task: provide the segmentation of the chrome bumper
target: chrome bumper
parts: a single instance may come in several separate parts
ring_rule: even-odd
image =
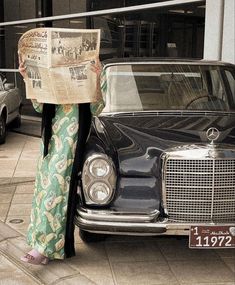
[[[189,235],[189,227],[194,223],[173,223],[168,221],[168,218],[161,221],[158,220],[159,215],[159,211],[155,210],[147,214],[127,213],[123,213],[105,210],[93,210],[87,209],[80,207],[77,211],[77,215],[75,219],[75,224],[82,229],[91,232],[95,233],[114,234],[137,235],[151,236],[158,235]],[[197,223],[197,225],[209,225],[204,223],[202,224]],[[212,222],[210,225],[214,225]]]

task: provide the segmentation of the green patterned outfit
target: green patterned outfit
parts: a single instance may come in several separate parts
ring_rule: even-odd
[[[52,135],[49,143],[48,154],[43,158],[43,143],[41,143],[41,154],[38,161],[36,178],[35,183],[35,190],[33,200],[30,222],[27,235],[27,242],[31,247],[36,249],[42,254],[52,259],[65,259],[64,249],[66,222],[67,207],[70,179],[74,159],[77,140],[78,127],[78,105],[74,104],[72,105],[57,105],[56,108],[55,116],[52,122]],[[92,103],[90,108],[93,115],[100,113],[104,106],[103,100],[96,103]],[[33,102],[34,107],[38,112],[42,112],[42,104]]]

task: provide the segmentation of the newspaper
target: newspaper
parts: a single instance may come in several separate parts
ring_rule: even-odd
[[[41,103],[63,104],[84,103],[97,101],[99,95],[96,91],[97,87],[97,75],[92,68],[99,56],[100,40],[100,29],[73,29],[51,28],[37,28],[28,31],[21,36],[18,46],[19,59],[25,63],[27,75],[25,79],[26,87],[26,98],[35,99]]]

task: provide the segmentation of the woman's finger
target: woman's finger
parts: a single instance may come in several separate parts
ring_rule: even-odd
[[[102,70],[102,66],[99,59],[100,58],[96,58],[96,60],[91,62],[92,64],[91,66],[91,70],[94,72],[98,75],[100,75],[100,74]]]
[[[19,71],[21,75],[25,78],[26,76],[26,68],[23,62],[22,61],[19,65]]]

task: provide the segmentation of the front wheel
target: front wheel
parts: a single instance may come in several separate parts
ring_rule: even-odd
[[[0,116],[0,144],[1,144],[5,143],[6,137],[6,122],[4,117],[2,116]]]
[[[101,234],[91,233],[87,231],[80,229],[79,230],[79,235],[83,242],[87,243],[96,242],[100,242],[105,240],[106,236],[106,235]]]

